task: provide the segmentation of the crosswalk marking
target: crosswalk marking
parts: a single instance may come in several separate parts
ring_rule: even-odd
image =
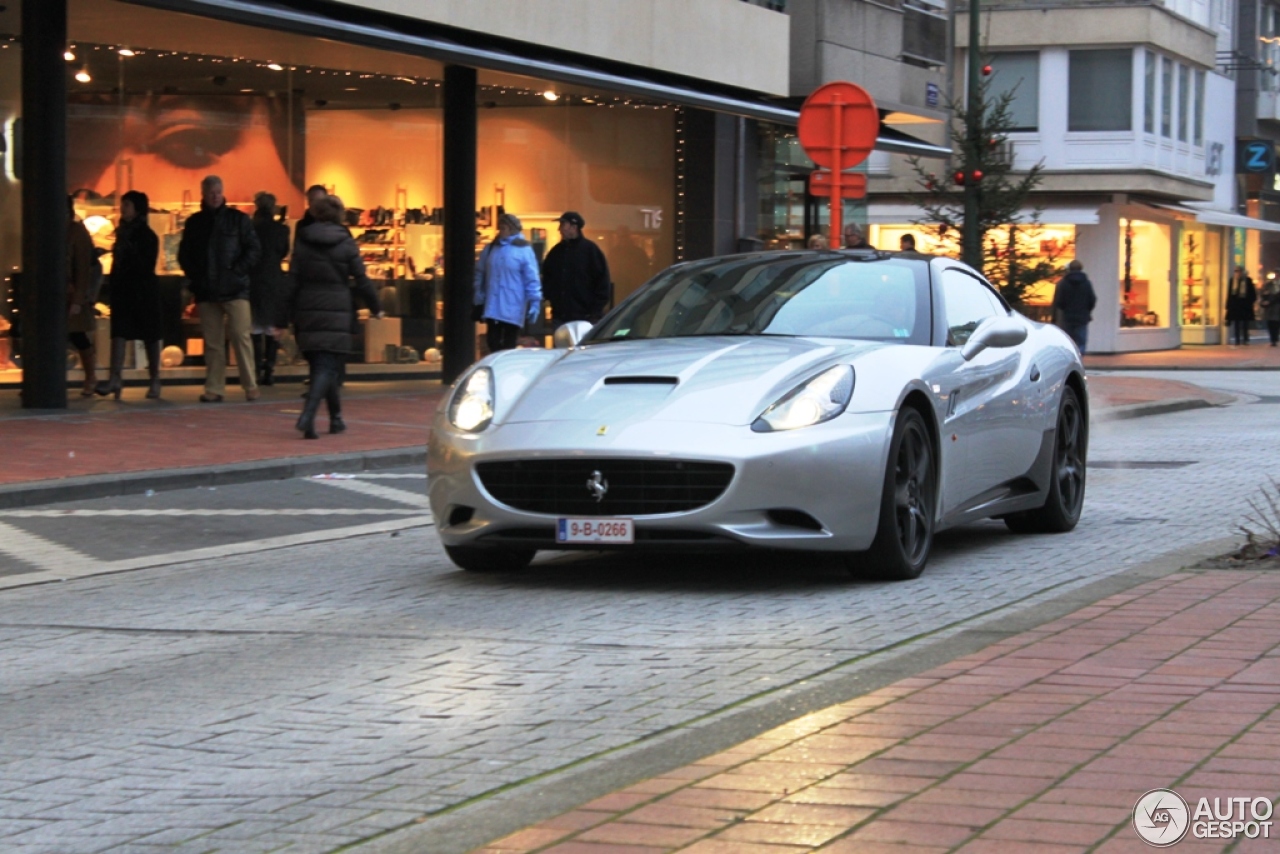
[[[428,506],[428,499],[424,494],[394,487],[352,479],[312,479],[308,482],[342,489],[385,500],[407,505],[425,510]]]

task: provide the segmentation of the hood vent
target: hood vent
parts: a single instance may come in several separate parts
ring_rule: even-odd
[[[640,375],[636,376],[615,376],[605,377],[604,385],[665,385],[676,386],[679,381],[678,377],[668,376],[649,376]]]

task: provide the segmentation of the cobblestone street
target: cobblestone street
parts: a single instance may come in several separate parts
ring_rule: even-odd
[[[544,555],[527,574],[477,577],[451,567],[430,527],[409,525],[373,534],[142,569],[1,591],[0,847],[14,852],[172,851],[331,851],[403,826],[431,825],[442,811],[488,796],[507,804],[588,759],[587,767],[626,763],[626,750],[674,736],[694,725],[710,729],[732,712],[795,696],[858,672],[885,651],[999,618],[1174,550],[1230,536],[1267,478],[1280,476],[1278,409],[1266,394],[1275,379],[1263,374],[1228,390],[1254,395],[1239,405],[1094,425],[1086,515],[1075,533],[1053,537],[1015,536],[993,521],[944,534],[926,574],[915,583],[871,584],[849,581],[835,566],[800,556],[648,560],[587,555]],[[223,488],[217,507],[349,509],[350,526],[415,506],[425,482],[408,471],[397,481],[358,481],[374,488],[329,490],[297,482]],[[0,512],[0,523],[96,559],[127,560],[160,547],[130,542],[128,516],[23,516]],[[151,497],[152,508],[210,506],[190,490]],[[81,511],[125,506],[126,498],[77,504]],[[205,533],[223,523],[215,515],[200,523]],[[1,553],[7,573],[23,568]]]

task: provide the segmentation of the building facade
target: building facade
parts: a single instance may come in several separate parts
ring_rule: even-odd
[[[995,92],[1013,92],[1009,156],[1018,170],[1042,163],[1043,180],[1027,206],[1026,217],[1038,208],[1042,225],[1036,241],[1044,256],[1062,264],[1079,257],[1098,291],[1099,302],[1090,331],[1090,349],[1099,353],[1151,350],[1224,342],[1224,284],[1233,266],[1245,266],[1257,278],[1263,273],[1262,236],[1278,227],[1239,210],[1236,173],[1236,80],[1220,59],[1235,44],[1236,8],[1232,0],[1044,0],[983,0],[981,25]],[[920,211],[911,205],[914,176],[895,158],[880,155],[873,164],[871,220],[882,246],[919,221]],[[1046,281],[1032,293],[1032,311],[1051,300],[1052,281]],[[956,30],[967,33],[967,4],[961,3]],[[965,82],[961,72],[952,91],[962,93]]]

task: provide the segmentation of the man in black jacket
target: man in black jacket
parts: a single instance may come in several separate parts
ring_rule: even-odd
[[[601,318],[611,296],[611,281],[607,262],[603,252],[593,241],[584,237],[581,232],[585,222],[579,213],[571,211],[563,214],[559,219],[559,232],[562,239],[547,254],[542,268],[543,292],[551,303],[554,328],[568,322],[582,320],[594,322]]]
[[[205,392],[198,398],[203,402],[221,402],[225,393],[226,343],[229,338],[235,349],[242,387],[248,400],[255,400],[259,396],[251,338],[250,273],[260,259],[261,247],[250,218],[246,214],[226,205],[222,180],[211,174],[202,180],[202,209],[186,220],[178,254],[179,261],[199,308],[207,369]]]
[[[1077,345],[1081,355],[1086,352],[1088,323],[1092,320],[1091,313],[1096,305],[1096,295],[1090,281],[1084,272],[1082,263],[1078,260],[1072,260],[1069,265],[1069,271],[1057,285],[1052,303],[1056,322]]]

